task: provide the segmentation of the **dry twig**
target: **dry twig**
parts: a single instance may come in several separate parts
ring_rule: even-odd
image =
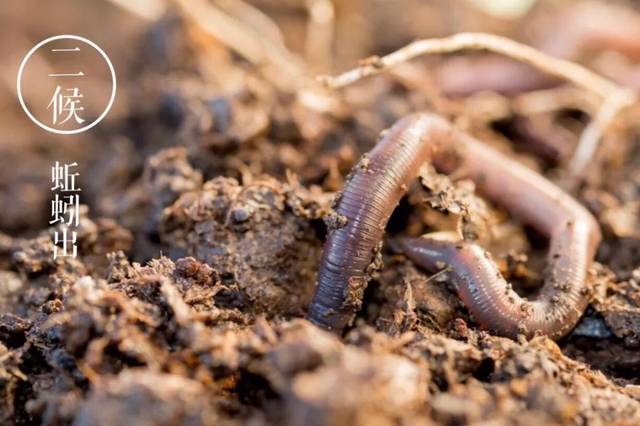
[[[577,176],[582,176],[590,162],[597,149],[599,142],[611,123],[620,113],[624,109],[635,103],[637,99],[634,93],[627,89],[618,89],[609,96],[605,98],[599,109],[582,133],[576,149],[569,163],[569,169],[572,175]]]
[[[280,43],[273,41],[270,37],[266,37],[254,28],[229,15],[205,0],[173,0],[185,16],[204,31],[220,41],[248,61],[262,69],[264,76],[281,89],[290,92],[294,92],[300,87],[309,83],[309,79],[303,63]]]
[[[352,83],[364,77],[378,73],[387,68],[425,54],[438,54],[458,52],[464,50],[486,50],[501,54],[528,64],[551,75],[568,80],[579,86],[583,87],[598,94],[604,98],[619,88],[616,84],[579,65],[572,62],[550,56],[531,47],[506,38],[490,34],[480,33],[461,33],[449,37],[438,39],[428,39],[416,41],[384,57],[374,57],[364,61],[361,66],[334,77],[320,77],[324,84],[331,88],[339,88]]]
[[[578,176],[582,175],[596,150],[599,140],[610,123],[621,111],[635,102],[637,98],[632,90],[621,87],[607,79],[575,63],[548,55],[529,46],[496,35],[481,33],[462,33],[445,38],[419,40],[383,57],[373,57],[366,60],[358,67],[334,77],[328,76],[319,78],[328,88],[340,88],[355,82],[367,76],[372,75],[421,55],[450,53],[466,50],[485,50],[504,55],[530,65],[544,72],[571,82],[600,96],[604,101],[594,119],[586,128],[570,163],[570,170]]]
[[[320,71],[326,72],[331,69],[332,61],[332,47],[334,36],[335,12],[333,4],[331,0],[306,0],[306,6],[309,17],[307,22],[306,43],[305,49],[308,62],[314,66]]]
[[[576,109],[592,115],[597,111],[601,101],[598,95],[580,89],[574,86],[563,86],[547,89],[535,90],[516,95],[511,102],[513,110],[518,114],[524,116],[555,112],[565,109]]]
[[[167,5],[164,0],[139,0],[134,2],[125,0],[109,0],[109,1],[133,15],[144,20],[151,21],[157,20],[165,13]]]

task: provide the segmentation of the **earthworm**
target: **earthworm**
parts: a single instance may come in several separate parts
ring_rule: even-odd
[[[354,169],[336,204],[336,226],[330,232],[325,245],[319,270],[316,290],[307,317],[317,325],[339,332],[352,321],[361,304],[361,297],[368,280],[368,271],[390,215],[425,161],[430,161],[442,172],[452,172],[453,165],[438,151],[448,146],[455,146],[460,165],[483,193],[495,202],[503,206],[514,216],[528,223],[550,238],[549,275],[537,301],[526,302],[508,288],[493,262],[477,245],[462,243],[455,245],[423,240],[404,240],[402,244],[410,258],[429,269],[446,263],[451,267],[461,298],[481,326],[512,338],[521,332],[529,336],[539,331],[556,339],[567,333],[575,324],[586,307],[589,295],[585,290],[586,274],[600,240],[600,232],[597,222],[584,207],[545,178],[465,134],[454,131],[448,121],[436,115],[417,113],[401,119],[389,129],[381,140]]]

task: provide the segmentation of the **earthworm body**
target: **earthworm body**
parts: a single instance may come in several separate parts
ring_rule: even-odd
[[[402,240],[400,244],[409,258],[426,269],[434,271],[447,264],[460,297],[474,317],[484,328],[512,338],[520,334],[531,336],[538,332],[556,339],[562,337],[574,327],[587,306],[588,296],[585,279],[601,237],[598,223],[581,204],[540,175],[465,134],[455,131],[445,119],[435,115],[420,113],[400,119],[355,168],[336,204],[337,225],[330,232],[325,245],[318,276],[318,282],[308,315],[309,320],[324,328],[340,332],[352,321],[361,304],[362,294],[368,280],[368,269],[380,244],[388,219],[423,163],[430,160],[440,172],[451,172],[452,165],[438,152],[440,148],[454,144],[462,167],[485,195],[508,210],[513,216],[522,220],[550,238],[548,269],[544,285],[536,299],[530,302],[523,299],[508,286],[488,254],[477,245],[469,242],[453,243],[421,238]]]

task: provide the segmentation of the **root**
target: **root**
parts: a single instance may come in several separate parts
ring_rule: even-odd
[[[339,88],[353,83],[367,76],[376,74],[388,68],[421,55],[451,53],[467,50],[485,50],[504,55],[532,66],[544,72],[569,81],[598,94],[604,98],[608,97],[611,93],[621,88],[616,84],[581,66],[572,62],[550,56],[533,48],[506,38],[490,34],[480,33],[461,33],[445,38],[420,40],[412,43],[384,57],[375,57],[364,62],[361,66],[334,77],[321,77],[321,81],[330,88]]]
[[[324,72],[331,70],[332,64],[332,46],[334,39],[335,11],[332,1],[328,0],[307,0],[305,4],[309,16],[307,23],[305,53],[308,63],[314,66],[315,69]]]
[[[172,0],[187,18],[204,31],[220,41],[243,58],[261,69],[265,77],[283,91],[290,92],[296,92],[301,86],[310,84],[307,71],[303,62],[286,48],[281,42],[261,33],[252,26],[244,23],[227,14],[206,0]]]
[[[506,38],[490,34],[480,33],[461,33],[447,38],[418,40],[384,57],[374,57],[366,60],[358,67],[334,77],[328,76],[320,77],[321,82],[328,87],[334,89],[346,86],[368,76],[376,74],[421,55],[450,53],[466,50],[485,50],[504,55],[532,66],[541,71],[568,81],[600,96],[604,100],[594,118],[585,129],[569,166],[571,172],[577,177],[581,177],[597,149],[598,143],[610,124],[620,112],[637,101],[635,93],[631,90],[620,86],[578,64],[551,56],[533,48]]]
[[[593,157],[604,134],[616,117],[625,109],[635,103],[637,99],[634,93],[626,89],[620,89],[604,99],[594,117],[585,128],[581,135],[576,149],[569,163],[569,170],[572,175],[578,177],[583,176],[586,169]]]

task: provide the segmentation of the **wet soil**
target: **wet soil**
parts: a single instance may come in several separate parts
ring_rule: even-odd
[[[527,121],[515,110],[496,108],[512,100],[483,94],[447,99],[430,89],[430,60],[413,64],[403,73],[386,73],[329,96],[334,104],[329,110],[315,108],[299,94],[283,91],[252,65],[172,10],[159,20],[145,23],[130,39],[137,53],[123,63],[128,75],[121,93],[128,110],[92,135],[93,140],[82,146],[67,144],[52,150],[40,137],[15,150],[20,141],[9,136],[0,151],[0,247],[0,424],[146,425],[282,425],[640,425],[640,185],[638,129],[631,121],[609,131],[584,182],[571,192],[595,214],[605,235],[589,275],[593,300],[578,327],[562,341],[554,342],[543,336],[515,341],[484,332],[460,301],[446,274],[429,275],[392,248],[396,236],[456,230],[490,250],[503,274],[521,294],[534,295],[543,279],[546,240],[477,194],[472,182],[425,168],[391,218],[380,254],[381,267],[363,293],[362,308],[354,324],[342,336],[328,333],[303,320],[312,295],[327,229],[341,225],[331,206],[350,170],[395,120],[412,111],[434,111],[444,115],[485,142],[529,165],[560,185],[566,184],[566,147],[535,146],[550,129],[550,120]],[[50,162],[78,160],[83,205],[78,233],[78,257],[53,259],[48,215]],[[392,12],[339,1],[338,14],[356,12],[371,27],[385,15],[394,28],[385,37],[372,30],[370,39],[345,36],[343,20],[338,22],[339,58],[348,65],[369,54],[388,51],[419,35]],[[294,41],[306,16],[301,6],[256,2]],[[575,144],[588,118],[566,107],[552,114],[553,125],[564,125],[563,143]],[[518,32],[461,5],[466,21],[518,36]],[[445,8],[438,2],[422,7],[409,0],[403,7],[416,9],[427,19]]]

